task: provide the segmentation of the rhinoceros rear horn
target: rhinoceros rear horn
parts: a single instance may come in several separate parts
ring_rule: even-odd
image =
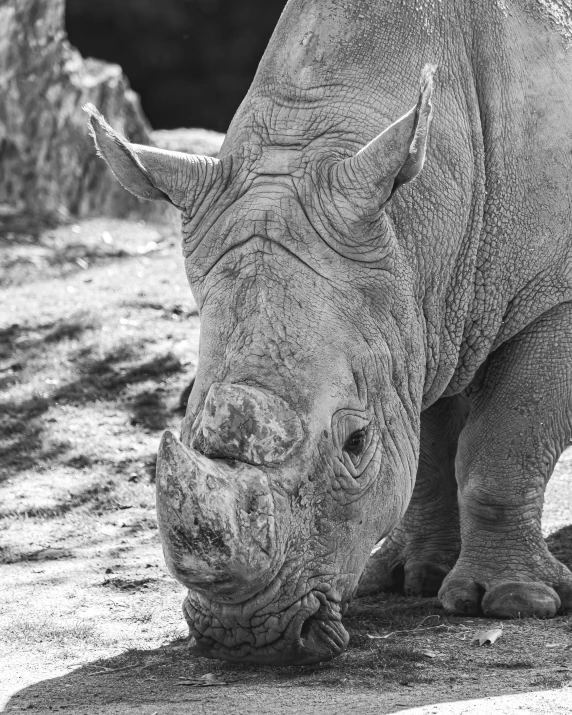
[[[88,104],[83,108],[90,116],[89,123],[91,132],[99,154],[105,160],[120,183],[130,192],[143,199],[168,201],[181,209],[193,204],[215,186],[220,176],[220,161],[214,158],[171,151],[130,143],[110,126],[93,105]]]
[[[353,156],[339,163],[334,174],[337,192],[351,202],[358,213],[376,217],[398,188],[414,179],[420,174],[424,164],[432,112],[433,77],[436,69],[433,65],[426,65],[422,74],[420,91],[417,103],[412,109],[391,125]]]

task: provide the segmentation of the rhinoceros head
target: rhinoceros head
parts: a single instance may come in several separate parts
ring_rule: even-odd
[[[417,105],[356,154],[333,147],[289,147],[275,137],[254,132],[251,144],[235,145],[229,138],[218,160],[134,146],[115,133],[92,108],[90,121],[98,148],[122,184],[141,197],[167,199],[182,210],[187,273],[202,318],[199,368],[180,439],[167,431],[160,446],[157,473],[158,520],[166,560],[173,575],[189,589],[184,608],[196,650],[205,656],[270,664],[309,664],[341,654],[349,639],[341,621],[374,543],[394,526],[405,510],[412,491],[418,451],[419,416],[423,377],[407,366],[420,364],[414,298],[407,289],[409,267],[402,255],[385,208],[396,188],[416,177],[422,168],[431,113],[431,72],[425,72]]]

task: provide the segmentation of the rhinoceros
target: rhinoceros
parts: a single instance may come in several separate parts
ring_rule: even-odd
[[[185,268],[201,317],[199,367],[180,437],[166,431],[159,450],[157,474],[158,519],[166,561],[173,575],[189,589],[183,607],[196,653],[220,659],[282,665],[316,663],[341,654],[349,639],[341,619],[353,595],[397,588],[408,594],[437,594],[447,613],[549,617],[572,606],[572,573],[549,553],[541,532],[543,493],[556,461],[572,436],[572,54],[567,49],[572,25],[558,0],[289,0],[248,93],[234,117],[218,159],[135,146],[114,131],[92,107],[90,122],[98,149],[121,183],[140,198],[167,200],[181,211]]]

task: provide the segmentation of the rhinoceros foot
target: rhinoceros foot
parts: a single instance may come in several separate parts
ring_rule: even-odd
[[[497,566],[496,573],[475,566],[462,559],[445,580],[439,592],[439,597],[446,612],[450,614],[467,615],[483,615],[488,617],[505,618],[532,617],[549,618],[572,609],[572,573],[551,556],[539,570],[541,574],[511,570]]]
[[[442,532],[436,542],[431,540],[425,535],[425,543],[421,543],[401,524],[394,531],[370,557],[360,581],[357,595],[361,596],[383,591],[401,593],[407,596],[436,596],[445,578],[456,562],[459,548],[458,544],[459,538],[456,530],[448,536]]]
[[[359,585],[358,596],[387,590],[409,596],[436,596],[445,577],[455,565],[461,549],[461,541],[455,465],[457,438],[466,421],[468,410],[466,398],[458,395],[451,398],[442,398],[421,414],[421,452],[413,495],[403,519],[391,532],[369,559]]]
[[[358,597],[383,591],[398,593],[403,593],[408,596],[436,596],[443,581],[449,570],[435,561],[413,561],[406,564],[399,563],[393,567],[382,559],[376,561],[374,554],[367,566],[358,589]]]

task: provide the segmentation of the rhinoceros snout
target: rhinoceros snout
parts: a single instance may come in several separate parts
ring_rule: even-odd
[[[280,551],[277,546],[273,501],[266,477],[259,467],[239,462],[232,465],[219,460],[212,460],[191,448],[187,448],[171,432],[165,431],[160,445],[157,464],[157,506],[159,530],[167,563],[174,576],[189,588],[200,590],[228,600],[243,600],[267,585],[280,561]]]
[[[201,447],[203,452],[212,457],[235,459],[256,465],[262,465],[282,462],[292,453],[303,437],[303,430],[300,418],[283,399],[265,390],[244,384],[214,383],[210,388],[206,398],[202,418],[196,428],[196,445]]]

